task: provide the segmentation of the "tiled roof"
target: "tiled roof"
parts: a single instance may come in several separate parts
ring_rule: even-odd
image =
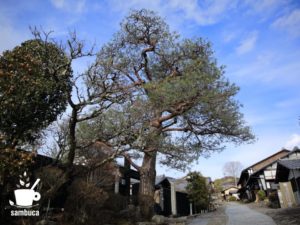
[[[187,192],[186,189],[187,183],[186,179],[182,178],[183,179],[177,179],[169,177],[167,177],[163,175],[164,176],[158,176],[157,175],[155,184],[158,185],[163,181],[166,179],[169,183],[173,183],[174,185],[175,191],[178,192],[186,193]]]
[[[257,167],[254,172],[255,172],[261,169],[267,165],[271,164],[276,161],[280,158],[286,157],[288,155],[294,151],[290,151],[286,149],[283,149],[263,159],[258,162],[257,162],[243,170],[247,170],[251,168]],[[273,162],[266,162],[271,159],[273,160],[271,161]],[[275,159],[272,159],[273,157]]]
[[[284,167],[291,170],[292,169],[300,169],[300,159],[296,159],[292,160],[279,160],[278,163]]]
[[[155,181],[155,185],[157,185],[161,183],[162,181],[166,179],[170,182],[174,182],[175,180],[175,178],[164,176],[166,175],[159,175],[161,176],[156,176]]]
[[[277,160],[282,161],[284,160],[276,159],[275,159],[271,162],[265,165],[264,165],[259,169],[255,171],[251,175],[250,173],[249,175],[247,170],[260,163],[267,160],[268,159],[272,158],[272,157],[281,153],[287,153],[283,156],[281,156],[281,159],[283,159],[296,152],[300,152],[300,149],[297,148],[291,151],[284,149],[262,160],[253,165],[242,170],[240,178],[238,182],[238,184],[241,184],[242,182],[243,177],[246,177],[246,173],[248,176],[248,182],[250,178],[254,176],[261,171],[274,163],[278,162],[279,161]]]

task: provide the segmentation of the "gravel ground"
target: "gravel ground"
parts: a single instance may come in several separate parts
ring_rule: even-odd
[[[300,225],[300,206],[293,208],[279,209],[275,209],[267,208],[265,205],[261,204],[253,203],[251,203],[246,205],[257,211],[265,214],[273,218],[277,225]]]

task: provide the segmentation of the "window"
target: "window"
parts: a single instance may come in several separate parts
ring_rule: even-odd
[[[265,170],[264,172],[265,178],[266,180],[275,179],[276,174],[276,170]]]

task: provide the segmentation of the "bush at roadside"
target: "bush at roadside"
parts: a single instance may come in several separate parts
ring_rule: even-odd
[[[231,196],[227,199],[230,201],[237,201],[237,198],[233,196]]]
[[[257,194],[259,201],[264,201],[266,197],[266,195],[264,191],[263,190],[259,190]]]

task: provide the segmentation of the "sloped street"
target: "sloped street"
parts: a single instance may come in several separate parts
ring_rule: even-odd
[[[224,206],[219,207],[216,211],[204,214],[201,214],[191,218],[188,221],[188,225],[226,225],[227,223],[228,218],[225,212],[226,208],[225,204]]]
[[[264,214],[251,209],[245,205],[240,204],[231,202],[233,203],[229,203],[226,205],[226,209],[225,211],[228,218],[228,222],[227,225],[276,225],[272,218]]]
[[[188,225],[277,225],[272,218],[264,214],[249,208],[248,206],[237,203],[231,202],[220,208],[215,212],[200,215],[194,218],[190,219]]]

